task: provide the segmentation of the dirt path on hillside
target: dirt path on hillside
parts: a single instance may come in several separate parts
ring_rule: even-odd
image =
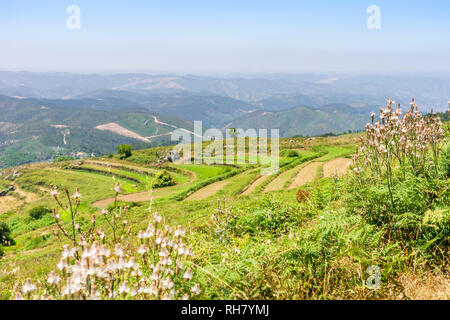
[[[172,128],[181,130],[198,137],[202,138],[202,136],[197,134],[192,131],[188,130],[184,128],[177,127],[177,126],[160,121],[156,116],[153,116],[155,124],[157,124],[167,126]],[[172,133],[171,131],[170,135]]]
[[[270,176],[268,175],[264,175],[262,176],[261,176],[252,182],[248,188],[240,195],[242,196],[248,195],[250,194],[260,185]]]
[[[111,162],[104,161],[98,160],[83,160],[84,164],[90,165],[94,165],[106,168],[110,168],[115,169],[122,170],[122,168],[133,170],[137,171],[138,172],[146,173],[152,175],[158,172],[158,170],[157,169],[142,167],[135,166],[126,164],[127,163]]]
[[[118,201],[131,202],[142,202],[149,201],[152,199],[157,199],[163,196],[156,194],[154,193],[156,192],[142,191],[144,192],[133,193],[131,194],[121,195],[118,197]],[[104,209],[114,202],[115,198],[113,197],[114,198],[110,198],[97,201],[93,203],[92,204],[93,207]]]
[[[156,199],[164,197],[172,194],[176,191],[171,192],[171,187],[167,187],[169,188],[156,189],[151,192],[149,191],[144,191],[122,195],[121,194],[118,198],[119,201],[132,202],[142,202],[149,201],[152,199]],[[114,202],[115,196],[110,198],[104,199],[92,203],[93,207],[104,209]],[[189,184],[197,180],[197,175],[191,171],[186,170],[186,175],[190,174],[190,180],[178,186],[181,186]],[[177,188],[177,185],[173,186]]]
[[[14,188],[13,192],[17,193],[19,196],[25,198],[24,200],[21,200],[13,196],[9,195],[3,196],[5,197],[0,197],[0,213],[8,211],[16,208],[25,203],[28,203],[36,201],[40,199],[41,198],[39,195],[29,192],[22,190],[15,182],[14,184]]]
[[[18,199],[12,196],[2,196],[4,197],[0,197],[0,214],[9,210],[13,209],[21,204],[23,202]]]
[[[143,137],[136,133],[125,128],[121,126],[116,123],[112,122],[112,123],[103,124],[96,127],[95,128],[102,131],[110,131],[120,135],[123,136],[139,140],[150,143],[151,142],[150,140]]]
[[[188,201],[193,200],[202,200],[214,195],[215,194],[231,182],[228,180],[223,180],[211,184],[206,186],[195,192],[185,199],[186,200]]]
[[[14,185],[15,189],[14,191],[22,197],[25,197],[25,202],[33,202],[38,200],[41,199],[41,196],[31,192],[23,191],[15,182]]]
[[[293,189],[301,186],[315,180],[317,173],[318,169],[322,166],[322,162],[312,162],[300,170],[292,183],[289,187],[288,189]]]
[[[323,169],[323,177],[326,178],[330,177],[334,174],[336,173],[340,176],[344,175],[346,172],[348,167],[348,163],[352,160],[344,158],[338,158],[333,160],[332,160],[324,164]]]

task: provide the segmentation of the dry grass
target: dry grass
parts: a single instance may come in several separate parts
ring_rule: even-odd
[[[289,187],[289,189],[293,189],[299,187],[308,183],[315,180],[317,173],[318,169],[322,166],[322,163],[318,162],[312,162],[305,167],[300,170],[292,184]]]
[[[251,194],[254,190],[266,180],[269,176],[270,175],[263,175],[265,176],[261,176],[252,182],[250,186],[241,194],[242,196]]]
[[[185,200],[189,201],[190,200],[202,200],[214,195],[219,191],[223,189],[224,187],[230,183],[230,181],[228,180],[222,180],[224,181],[219,181],[206,186],[195,192],[185,199]]]
[[[284,186],[292,176],[294,170],[295,172],[296,168],[287,171],[281,174],[272,181],[265,187],[264,192],[278,191],[283,189]]]
[[[450,280],[447,276],[441,275],[430,274],[425,276],[421,277],[414,275],[402,275],[399,280],[404,289],[403,296],[399,298],[406,298],[414,300],[446,300],[450,299]]]
[[[23,202],[12,196],[3,196],[5,197],[0,197],[0,214],[7,211],[11,210],[21,205]]]
[[[348,168],[348,164],[351,160],[350,159],[342,158],[338,158],[333,160],[332,160],[324,164],[323,169],[323,177],[326,178],[330,177],[335,174],[337,173],[338,176],[344,175],[346,172]]]
[[[14,184],[14,192],[20,197],[8,195],[3,197],[0,197],[0,214],[7,211],[16,209],[18,207],[24,204],[33,202],[37,201],[42,198],[39,195],[21,190],[19,186],[16,184]]]

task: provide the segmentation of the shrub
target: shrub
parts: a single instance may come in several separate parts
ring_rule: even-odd
[[[253,211],[249,214],[241,215],[231,221],[233,228],[238,235],[247,234],[254,236],[263,233],[268,233],[276,236],[286,232],[292,227],[302,221],[302,216],[297,203],[287,204],[280,200],[272,198],[265,198],[261,204]]]
[[[152,185],[153,188],[162,188],[175,185],[176,184],[176,180],[173,177],[167,170],[163,170],[163,171],[156,175]]]
[[[448,214],[440,214],[439,223],[427,223],[427,212],[434,212],[436,208],[448,206],[449,191],[447,179],[448,149],[444,149],[446,142],[441,121],[434,113],[426,117],[422,116],[413,100],[409,111],[401,117],[400,105],[395,111],[392,107],[392,98],[387,107],[379,109],[381,122],[374,122],[376,114],[372,113],[372,121],[366,125],[366,134],[362,139],[362,146],[358,149],[351,165],[354,180],[347,183],[347,204],[351,212],[359,214],[372,224],[383,230],[388,241],[399,241],[404,247],[414,246],[421,251],[437,248],[433,243],[442,245],[442,241],[449,238]]]
[[[60,156],[54,159],[53,161],[54,163],[61,162],[62,162],[74,160],[76,159],[73,157],[62,155],[64,156]]]
[[[9,245],[14,244],[14,242],[10,235],[11,232],[9,226],[4,222],[0,222],[0,245],[4,245],[5,246]]]
[[[299,153],[297,151],[288,149],[289,150],[283,150],[280,152],[280,156],[283,157],[298,157],[299,155]]]
[[[37,220],[41,218],[45,215],[51,212],[51,210],[43,206],[40,206],[30,209],[28,213],[31,218]]]
[[[121,155],[121,159],[127,158],[131,156],[132,155],[133,147],[129,145],[125,144],[123,144],[117,147],[117,152]]]

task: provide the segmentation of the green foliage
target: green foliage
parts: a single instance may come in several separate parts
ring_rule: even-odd
[[[0,243],[0,258],[4,256],[4,250],[2,245]]]
[[[10,245],[15,243],[11,237],[11,231],[8,225],[4,222],[0,222],[0,245],[4,245],[5,246]]]
[[[188,226],[186,238],[192,246],[196,265],[200,266],[194,280],[202,286],[201,299],[391,299],[406,293],[398,277],[411,274],[418,275],[448,265],[448,252],[450,236],[450,221],[448,177],[448,148],[441,155],[439,177],[415,174],[397,169],[397,163],[393,164],[391,191],[395,206],[390,199],[390,192],[385,179],[368,170],[366,178],[356,175],[318,180],[301,188],[308,192],[308,199],[298,204],[295,198],[296,190],[283,190],[270,194],[262,192],[263,184],[249,196],[238,197],[244,186],[249,185],[259,173],[250,166],[169,165],[167,171],[178,183],[176,187],[154,191],[158,197],[152,205],[171,226]],[[129,177],[143,182],[157,170],[148,166],[165,155],[166,147],[135,151],[126,161],[102,159],[107,165],[82,164],[83,170],[26,169],[15,181],[24,190],[57,185],[61,197],[65,186],[72,190],[79,186],[83,197],[78,222],[82,230],[87,230],[93,214],[99,210],[89,207],[92,202],[111,197],[113,182],[106,168],[110,169],[126,193],[141,191]],[[21,213],[38,204],[50,205],[44,201],[0,215],[0,220],[8,222],[17,244],[2,261],[6,265],[20,262],[28,266],[22,277],[32,277],[50,265],[57,264],[59,246],[54,245],[55,238],[47,231],[55,221],[49,214],[36,221]],[[297,141],[281,140],[283,158],[278,175],[307,161],[327,161],[353,154],[354,146],[347,142],[341,143],[336,139],[317,138]],[[121,212],[119,221],[126,220],[132,232],[148,225],[148,202],[137,203],[117,201],[116,205],[109,205],[108,210]],[[179,201],[208,184],[225,179],[231,179],[215,196],[227,195],[227,209],[218,205],[213,197],[200,201]],[[373,290],[365,286],[367,268],[374,265],[381,268],[381,289]],[[109,235],[113,230],[103,218],[98,217],[97,224]],[[293,157],[289,156],[299,141],[309,145]],[[68,213],[61,212],[61,221],[65,226],[71,221]],[[4,286],[13,288],[16,279],[12,276]],[[127,234],[118,229],[118,237]],[[23,250],[37,249],[23,254]],[[130,162],[141,164],[131,167]],[[180,181],[179,175],[183,175],[185,180]]]
[[[240,215],[237,219],[232,221],[233,225],[233,229],[237,235],[249,234],[249,235],[254,236],[262,233],[266,233],[275,236],[277,236],[288,231],[292,227],[299,224],[302,220],[302,216],[299,209],[299,206],[294,203],[287,207],[281,200],[269,197],[258,203],[258,206],[255,206],[250,214],[244,215]]]
[[[127,158],[131,156],[132,155],[133,147],[129,145],[123,144],[117,147],[117,152],[121,155],[121,159]]]
[[[283,157],[298,157],[299,155],[299,153],[295,150],[285,149],[280,152],[280,156]]]
[[[51,210],[43,206],[38,206],[29,210],[28,215],[33,219],[37,220],[44,216],[45,215],[51,212]]]
[[[154,179],[152,186],[154,188],[162,188],[175,185],[176,184],[176,180],[174,178],[167,170],[163,170],[163,171],[157,174]]]
[[[75,160],[75,158],[69,156],[63,155],[61,156],[60,156],[54,159],[53,162],[55,163],[68,161]]]
[[[450,145],[447,145],[443,151],[442,154],[441,160],[439,164],[440,164],[439,170],[441,175],[442,176],[447,179],[450,177]]]

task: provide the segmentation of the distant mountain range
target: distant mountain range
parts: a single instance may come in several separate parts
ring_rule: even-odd
[[[429,76],[423,75],[406,75],[342,74],[338,73],[328,74],[277,74],[254,76],[226,77],[214,77],[187,75],[156,75],[127,73],[106,75],[96,74],[46,73],[14,72],[0,72],[0,94],[31,98],[62,99],[70,99],[88,94],[98,90],[118,90],[131,92],[159,94],[170,94],[185,93],[199,95],[209,95],[226,97],[254,104],[262,105],[269,110],[277,106],[269,105],[270,99],[282,99],[281,104],[283,108],[296,106],[300,104],[315,106],[309,103],[299,102],[299,96],[303,99],[310,99],[313,104],[322,105],[332,103],[345,103],[350,105],[354,103],[385,104],[390,97],[397,101],[407,105],[413,96],[426,109],[446,110],[447,103],[450,99],[450,77],[438,75]],[[285,105],[286,99],[291,99],[294,104]]]
[[[389,96],[402,103],[404,109],[408,108],[411,97],[415,97],[424,111],[433,108],[437,111],[448,110],[447,102],[450,98],[450,78],[411,76],[366,76],[331,74],[285,75],[267,75],[259,77],[222,78],[181,75],[119,74],[111,75],[87,75],[58,73],[0,72],[0,110],[0,167],[10,166],[33,161],[45,161],[59,154],[83,153],[101,155],[113,152],[118,144],[127,143],[139,148],[170,143],[171,132],[180,127],[187,131],[193,131],[193,121],[201,119],[204,128],[218,128],[225,131],[229,128],[279,129],[282,137],[297,135],[320,135],[326,133],[338,133],[363,129],[370,113],[385,105]]]

